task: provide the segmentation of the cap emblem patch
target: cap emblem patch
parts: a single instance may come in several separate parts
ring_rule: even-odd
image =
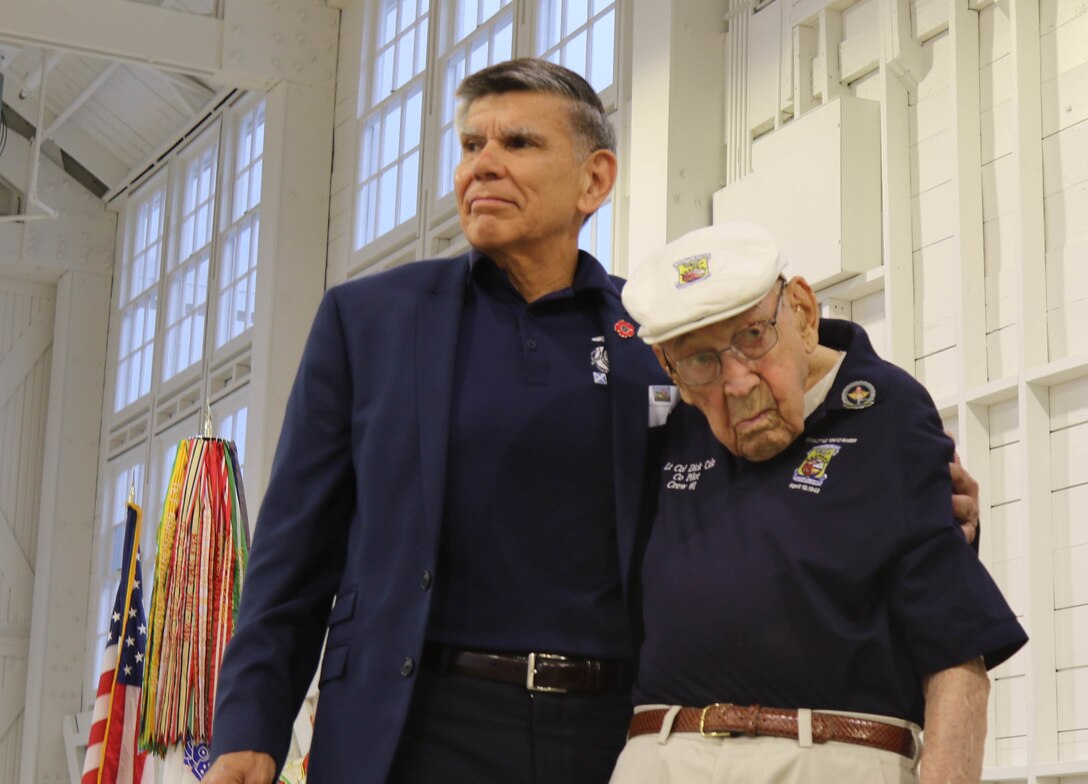
[[[848,384],[843,389],[841,398],[844,408],[857,410],[867,408],[873,405],[876,399],[876,391],[872,383],[859,379]]]
[[[676,262],[672,265],[678,270],[678,280],[675,288],[684,288],[706,279],[710,276],[709,264],[710,254],[707,253],[689,257]]]

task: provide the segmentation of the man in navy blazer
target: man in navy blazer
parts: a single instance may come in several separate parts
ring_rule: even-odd
[[[269,782],[284,761],[293,723],[325,644],[310,766],[311,782],[446,781],[604,781],[624,741],[633,668],[628,586],[646,491],[648,421],[668,413],[671,388],[621,305],[618,282],[576,245],[581,225],[610,194],[617,171],[613,133],[597,94],[580,76],[543,60],[502,63],[470,77],[459,91],[462,159],[454,179],[462,224],[473,251],[455,258],[419,262],[332,288],[319,307],[292,392],[256,531],[235,635],[227,650],[219,682],[213,748],[219,759],[207,782]]]
[[[652,440],[676,395],[621,305],[618,282],[576,246],[580,228],[610,194],[617,170],[613,132],[596,93],[580,76],[543,60],[523,59],[492,66],[467,78],[458,91],[462,159],[454,178],[461,223],[473,251],[457,258],[418,262],[330,289],[318,310],[290,398],[268,488],[258,520],[235,635],[227,649],[219,681],[209,784],[268,784],[282,767],[295,718],[324,647],[309,782],[605,782],[625,740],[639,604],[634,576],[652,490]]]

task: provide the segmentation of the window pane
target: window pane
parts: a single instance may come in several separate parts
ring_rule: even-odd
[[[494,51],[492,57],[492,64],[506,60],[511,59],[513,55],[513,30],[512,17],[507,22],[496,31],[494,43]]]
[[[383,172],[380,178],[379,191],[379,211],[377,232],[379,236],[388,232],[395,226],[397,172],[396,169],[390,169]]]
[[[587,36],[584,30],[565,45],[564,49],[563,64],[570,69],[584,75],[586,72]]]
[[[612,85],[614,81],[615,33],[614,25],[615,19],[615,10],[610,10],[605,16],[595,22],[592,28],[591,59],[588,76],[591,84],[598,92],[602,91]]]
[[[413,78],[422,72],[425,66],[426,34],[428,16],[426,6],[420,9],[413,0],[385,0],[385,12],[382,18],[376,66],[374,70],[374,91],[368,106],[374,107],[391,94],[408,84]],[[370,63],[363,63],[364,78],[369,78]]]
[[[416,37],[414,73],[418,74],[422,72],[426,65],[428,37],[428,25],[429,19],[424,17],[417,28]]]
[[[383,136],[381,156],[381,164],[383,168],[389,166],[395,162],[399,156],[401,132],[400,124],[401,114],[401,109],[398,105],[391,108],[383,119]]]
[[[562,8],[561,0],[542,0],[539,7],[538,24],[538,52],[546,52],[552,50],[558,45],[562,38],[561,16]]]
[[[610,197],[583,226],[579,236],[579,247],[596,257],[606,271],[612,271],[612,202]]]
[[[513,50],[513,8],[508,8],[497,17],[489,21],[467,40],[452,51],[445,59],[445,74],[442,96],[442,125],[439,130],[440,146],[439,170],[437,176],[438,197],[442,198],[452,191],[454,170],[460,158],[460,147],[454,126],[454,118],[456,103],[455,90],[466,75],[487,66],[511,58]],[[509,3],[503,1],[504,8]]]
[[[361,155],[360,182],[356,200],[355,248],[360,248],[418,214],[419,185],[418,180],[419,153],[423,118],[423,86],[421,78],[415,82],[406,93],[389,101],[382,112],[369,118],[363,134]]]
[[[476,12],[477,0],[460,0],[460,12],[458,15],[458,22],[455,35],[455,43],[463,40],[475,30],[477,21]]]
[[[216,342],[218,348],[252,327],[254,320],[254,298],[250,289],[254,286],[258,258],[257,245],[259,230],[259,215],[254,215],[228,231],[223,248],[223,257],[220,269],[218,321]]]
[[[404,126],[404,149],[409,150],[419,146],[422,129],[422,89],[409,97],[406,107]]]
[[[585,25],[588,18],[588,0],[565,0],[566,20],[565,30],[569,33],[576,31],[580,27]]]
[[[418,199],[419,157],[418,151],[406,158],[402,167],[400,208],[397,222],[403,222],[415,216]]]

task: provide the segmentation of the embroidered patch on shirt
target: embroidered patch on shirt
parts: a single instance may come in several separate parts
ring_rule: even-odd
[[[831,461],[840,451],[842,447],[838,444],[820,444],[810,448],[801,464],[794,471],[790,488],[810,492],[819,493],[821,488],[828,478],[827,470]]]
[[[633,325],[625,319],[621,319],[614,324],[614,330],[622,339],[629,339],[635,335],[635,329]]]
[[[869,382],[862,379],[848,383],[843,389],[841,398],[844,408],[857,410],[870,407],[875,403],[876,395],[875,387]]]
[[[706,460],[690,463],[680,463],[666,462],[663,468],[666,490],[681,490],[694,491],[703,473],[712,469],[716,466],[716,461],[713,457]]]
[[[702,254],[683,259],[674,263],[674,267],[678,270],[678,280],[675,288],[684,288],[710,277],[709,262],[710,254]]]

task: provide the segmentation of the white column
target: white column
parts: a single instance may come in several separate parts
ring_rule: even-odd
[[[626,162],[629,172],[628,267],[618,269],[622,274],[657,246],[690,230],[711,224],[712,194],[724,184],[724,40],[726,0],[694,3],[669,0],[632,0],[631,140]]]
[[[22,784],[45,784],[69,781],[62,731],[62,717],[81,711],[83,669],[91,542],[96,494],[103,387],[111,286],[110,277],[67,271],[58,283],[35,573],[20,776]]]

